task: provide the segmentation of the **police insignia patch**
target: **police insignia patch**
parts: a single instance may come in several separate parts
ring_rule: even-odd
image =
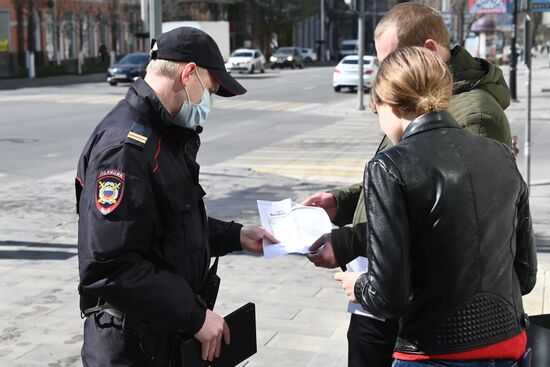
[[[96,194],[96,206],[101,214],[106,215],[114,211],[121,202],[124,192],[124,173],[117,170],[104,170],[99,172],[97,181]]]

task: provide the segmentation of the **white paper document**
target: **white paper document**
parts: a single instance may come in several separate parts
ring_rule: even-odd
[[[264,257],[269,258],[280,256],[291,253],[298,253],[305,254],[309,252],[308,249],[322,234],[330,232],[332,228],[331,222],[327,214],[324,209],[318,207],[304,206],[292,201],[290,198],[285,200],[274,202],[258,200],[257,202],[261,225],[278,239],[281,243],[273,244],[264,239],[263,241]]]
[[[368,258],[360,256],[348,263],[346,266],[347,271],[352,272],[366,272],[368,269]],[[347,312],[373,318],[384,322],[383,318],[376,317],[364,310],[362,306],[358,303],[348,302]]]

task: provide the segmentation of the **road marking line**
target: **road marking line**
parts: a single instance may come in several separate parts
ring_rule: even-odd
[[[304,103],[296,102],[291,102],[287,103],[283,103],[282,105],[274,107],[269,109],[271,111],[281,111],[293,108],[302,107],[304,106]]]
[[[357,122],[346,120],[341,120],[329,125],[297,135],[222,162],[222,166],[244,168],[258,172],[284,176],[296,179],[335,183],[355,183],[362,180],[366,162],[372,157],[372,153],[381,139],[381,134],[370,126],[362,122]],[[282,104],[279,108],[289,108]]]
[[[33,94],[31,95],[7,96],[0,96],[0,102],[26,102],[30,101],[39,102],[51,102],[64,104],[69,103],[94,104],[116,105],[124,96],[108,95],[99,95],[95,94],[85,95],[53,94]],[[216,99],[215,104],[216,108],[223,109],[248,110],[254,110],[278,112],[283,111],[296,112],[315,109],[323,105],[319,103],[293,102],[282,101],[278,102],[255,100],[228,101]]]
[[[249,162],[249,163],[232,160],[224,162],[229,166],[240,167],[246,167],[253,165],[253,169],[271,169],[275,170],[284,169],[314,170],[322,168],[323,171],[327,170],[344,171],[363,171],[366,162],[360,162],[345,164],[339,164],[340,162],[324,161],[312,162],[312,164],[297,164],[289,162],[278,162],[274,163],[258,162]]]

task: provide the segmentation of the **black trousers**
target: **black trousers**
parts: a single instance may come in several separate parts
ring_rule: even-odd
[[[169,367],[171,359],[177,359],[177,351],[173,334],[144,334],[138,337],[135,333],[123,330],[121,320],[102,311],[87,317],[84,323],[84,340],[81,353],[83,367]]]
[[[398,332],[398,320],[391,320],[381,321],[368,317],[352,314],[347,335],[348,341],[348,367],[391,367],[393,359],[392,355]]]

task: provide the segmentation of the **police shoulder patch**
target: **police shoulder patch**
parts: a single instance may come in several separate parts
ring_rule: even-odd
[[[125,140],[125,144],[130,144],[142,150],[144,149],[147,142],[152,132],[142,123],[136,120],[132,125],[130,130]]]
[[[109,169],[98,172],[96,192],[96,206],[101,214],[106,215],[114,211],[118,206],[123,198],[125,174],[117,170]]]

